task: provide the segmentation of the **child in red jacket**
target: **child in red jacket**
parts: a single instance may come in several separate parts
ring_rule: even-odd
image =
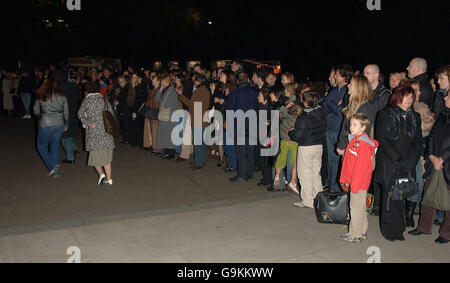
[[[349,138],[350,142],[346,150],[342,170],[340,181],[343,191],[350,192],[350,200],[351,220],[348,233],[340,238],[344,240],[353,243],[359,243],[363,240],[367,240],[368,218],[367,220],[366,204],[367,192],[369,188],[371,181],[373,169],[373,161],[375,157],[375,152],[378,147],[378,142],[369,138],[365,131],[370,125],[369,119],[363,114],[358,113],[352,116],[350,123],[350,133]]]

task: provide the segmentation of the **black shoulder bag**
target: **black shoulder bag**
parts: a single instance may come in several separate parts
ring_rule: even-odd
[[[416,180],[412,177],[410,172],[408,172],[408,177],[402,178],[395,178],[393,182],[391,191],[388,196],[386,208],[386,212],[385,223],[389,224],[390,204],[391,201],[402,201],[407,199],[417,194],[419,190],[418,184],[417,184]],[[396,169],[394,172],[394,178],[396,175]]]

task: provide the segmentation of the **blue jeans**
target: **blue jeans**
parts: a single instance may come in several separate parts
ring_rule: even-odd
[[[176,146],[176,152],[180,154],[181,154],[182,150],[182,145],[178,145],[180,146]],[[183,139],[184,132],[185,130],[185,126],[183,126],[183,128],[181,132],[180,133],[179,137],[182,139]],[[181,116],[180,119],[176,126],[177,126],[182,123],[183,123],[183,119]],[[185,122],[184,123],[185,125]]]
[[[291,151],[288,151],[287,159],[286,172],[286,179],[289,183],[292,179],[292,173],[293,165],[291,161],[291,158],[293,158],[297,159],[297,156],[293,157],[291,155]]]
[[[201,127],[197,127],[193,126],[192,132],[194,139],[194,165],[199,166],[204,166],[206,163],[206,144],[204,143],[203,136],[205,129],[206,128]],[[201,144],[197,145],[196,144],[197,141],[201,141]],[[201,133],[201,138],[200,136]]]
[[[423,175],[424,175],[422,166],[422,162],[420,159],[418,165],[417,163],[416,172],[416,177],[419,188],[419,190],[416,195],[415,195],[407,200],[411,202],[417,203],[421,202],[423,193],[424,186],[424,182]]]
[[[78,149],[78,148],[73,137],[69,137],[69,138],[62,139],[62,144],[65,151],[67,160],[72,161],[76,160],[75,159],[75,156],[74,151],[77,151]]]
[[[223,140],[223,146],[224,152],[228,158],[228,166],[234,169],[237,169],[237,158],[234,145],[227,145],[226,142],[226,136],[227,136],[224,131]]]
[[[53,171],[59,164],[60,160],[60,144],[62,136],[64,132],[64,126],[52,126],[50,127],[42,127],[38,129],[37,146],[38,150],[43,160],[48,171],[49,172]]]
[[[327,130],[326,133],[326,138],[328,158],[328,162],[330,169],[330,188],[332,192],[341,192],[340,186],[337,182],[337,176],[339,168],[340,158],[339,154],[337,156],[336,148],[338,136],[338,133],[331,131]]]
[[[30,109],[31,107],[32,98],[32,94],[30,93],[21,93],[20,95],[24,106],[25,114],[26,115],[31,115]]]
[[[436,209],[435,221],[436,219],[439,223],[443,223],[445,221],[446,213],[443,211],[437,211]]]

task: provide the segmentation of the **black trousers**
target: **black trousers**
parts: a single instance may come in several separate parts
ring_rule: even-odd
[[[371,186],[369,190],[369,193],[372,193],[374,196],[374,203],[373,207],[379,209],[381,205],[381,192],[382,188],[380,184],[375,182],[372,182]]]
[[[261,155],[261,151],[262,147],[258,145],[257,150],[257,157],[255,158],[259,163],[259,167],[261,170],[263,177],[262,182],[263,184],[268,186],[273,184],[273,170],[274,158],[270,156],[269,157],[263,156]]]
[[[389,201],[389,214],[387,211],[388,207],[388,196],[391,190],[390,186],[386,184],[382,184],[381,197],[381,203],[380,226],[382,235],[386,238],[398,238],[403,236],[403,234],[406,230],[405,205],[405,201]]]
[[[125,140],[132,146],[137,146],[142,147],[143,143],[143,128],[144,124],[142,120],[142,117],[138,116],[134,121],[132,118],[127,118],[124,122],[124,132]]]
[[[323,185],[325,186],[330,185],[330,177],[331,179],[330,172],[330,168],[328,162],[328,148],[326,143],[326,139],[324,139],[322,145],[323,145],[322,164],[321,170],[320,172],[322,180]]]
[[[254,164],[255,146],[247,145],[237,145],[236,148],[236,153],[238,164],[238,177],[242,178],[246,178],[253,177],[254,171]]]

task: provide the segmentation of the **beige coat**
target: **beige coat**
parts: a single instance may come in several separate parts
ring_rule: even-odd
[[[13,102],[13,96],[17,96],[18,90],[19,81],[18,79],[14,80],[8,79],[10,78],[5,78],[3,81],[2,87],[3,97],[3,109],[6,110],[13,110],[14,107]],[[15,92],[12,94],[10,93],[11,89],[15,89]]]
[[[414,107],[415,112],[419,113],[421,117],[422,124],[422,128],[423,138],[428,137],[430,133],[434,126],[435,120],[434,114],[430,111],[429,107],[424,103],[420,102],[415,102]]]

